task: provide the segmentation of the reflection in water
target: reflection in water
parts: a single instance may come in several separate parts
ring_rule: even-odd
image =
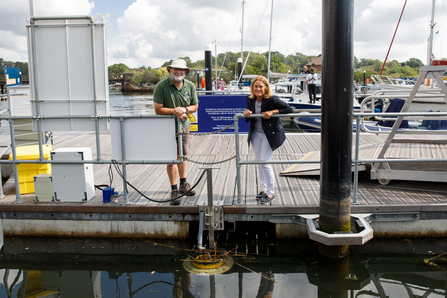
[[[109,92],[109,111],[111,115],[116,115],[155,114],[153,106],[153,94],[149,93],[129,93],[131,92],[124,93],[112,88]],[[281,121],[284,127],[287,132],[302,132],[301,130],[297,129],[292,120],[287,118],[282,118]],[[15,108],[15,111],[20,114],[25,112],[30,113],[29,104],[19,103],[24,99],[18,98],[18,104]],[[9,134],[9,124],[3,120],[0,123],[0,134]],[[8,109],[8,101],[0,101],[0,110]]]
[[[153,107],[153,95],[149,93],[123,93],[119,91],[113,89],[109,91],[109,99],[110,115],[122,115],[145,114],[155,114]]]
[[[124,94],[116,89],[109,90],[109,109],[111,115],[115,115],[154,114],[153,103],[153,94],[135,93],[128,93]],[[14,99],[15,101],[13,107],[14,111],[14,115],[31,115],[31,110],[29,102],[29,97],[19,97]],[[9,123],[3,119],[0,123],[0,134],[9,134]],[[9,108],[8,100],[0,101],[0,111]]]
[[[191,273],[182,271],[180,272],[175,272],[174,279],[174,283],[172,291],[172,297],[175,298],[179,298],[194,297],[189,291],[189,290],[191,286],[191,281],[190,274]]]
[[[261,279],[258,291],[256,298],[269,298],[273,297],[274,283],[274,274],[271,272],[263,272],[262,274],[263,278],[261,278]]]
[[[443,252],[446,246],[446,239],[430,240],[419,239],[396,241],[375,239],[360,247],[352,246],[350,256],[340,261],[332,261],[318,255],[317,245],[309,240],[290,241],[276,241],[252,237],[250,232],[247,238],[237,242],[224,241],[218,245],[227,251],[237,247],[242,253],[232,255],[233,261],[243,266],[233,266],[228,272],[211,276],[193,274],[186,271],[182,265],[195,241],[160,241],[163,246],[147,240],[61,239],[5,238],[5,245],[0,257],[0,276],[4,282],[0,285],[0,297],[210,297],[384,297],[445,297],[447,284],[446,271],[442,264],[431,266],[423,261]],[[268,246],[269,255],[265,254]]]

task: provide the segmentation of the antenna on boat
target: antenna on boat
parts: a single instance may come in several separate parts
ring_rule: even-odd
[[[270,70],[271,54],[271,50],[272,28],[273,10],[273,0],[272,0],[271,9],[270,29],[269,42],[268,62],[267,77],[267,81],[270,82]]]
[[[432,11],[430,25],[430,31],[429,44],[427,52],[427,66],[431,66],[433,57],[432,58],[433,44],[433,34],[434,28],[436,25],[434,22],[435,4],[435,0],[432,0]]]

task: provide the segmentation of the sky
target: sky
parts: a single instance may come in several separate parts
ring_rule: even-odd
[[[188,56],[193,62],[204,59],[204,50],[206,45],[211,45],[212,55],[228,52],[240,52],[242,39],[243,50],[262,53],[267,52],[271,40],[271,50],[280,52],[285,56],[299,52],[308,55],[319,55],[322,51],[322,1],[312,0],[246,0],[242,6],[242,0],[62,0],[33,0],[34,16],[71,15],[106,15],[107,47],[107,57],[108,65],[123,63],[132,68],[144,66],[155,68],[172,59]],[[404,4],[406,0],[354,0],[354,55],[359,59],[385,59]],[[429,37],[432,1],[428,0],[408,0],[388,58],[388,60],[406,61],[412,58],[418,58],[425,64],[427,60],[427,41]],[[26,29],[26,18],[30,16],[30,0],[13,0],[1,6],[0,15],[0,57],[7,61],[28,61]],[[436,59],[447,58],[447,9],[447,0],[437,0],[435,7],[435,23],[433,53]],[[243,40],[241,37],[242,15],[244,20],[243,25]],[[270,20],[272,16],[272,33],[270,39]]]

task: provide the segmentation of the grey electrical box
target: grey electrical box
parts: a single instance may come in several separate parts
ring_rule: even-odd
[[[51,174],[39,174],[35,176],[34,177],[34,181],[35,197],[36,201],[43,202],[54,201],[54,196],[53,183]]]
[[[81,202],[90,200],[95,195],[94,183],[93,164],[84,164],[80,163],[68,164],[62,164],[54,163],[52,166],[52,172],[55,201],[66,202]],[[55,161],[72,161],[77,162],[85,160],[92,160],[91,147],[76,147],[74,148],[60,148],[51,152],[51,159]]]

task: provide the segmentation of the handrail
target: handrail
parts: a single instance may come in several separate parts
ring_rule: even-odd
[[[247,117],[242,114],[237,114],[234,116],[235,130],[236,162],[237,174],[237,200],[235,205],[243,205],[241,192],[240,169],[241,165],[250,164],[296,164],[321,163],[321,160],[309,161],[302,160],[258,161],[243,161],[240,159],[239,148],[239,131],[238,122],[239,118],[262,118],[263,114],[252,114],[251,116]],[[447,158],[425,159],[359,159],[360,135],[360,129],[356,129],[355,154],[355,158],[352,159],[352,164],[355,164],[353,195],[353,203],[356,204],[358,196],[357,194],[358,186],[358,164],[367,162],[371,163],[380,162],[431,162],[436,161],[447,162]],[[377,113],[374,115],[385,116],[431,116],[433,115],[438,116],[447,117],[447,112],[437,112],[433,113],[421,112],[409,112],[405,113]],[[293,114],[277,114],[270,116],[273,118],[308,117],[321,117],[321,113],[301,114],[291,113]],[[369,113],[362,113],[354,112],[353,117],[357,122],[357,127],[359,127],[359,123],[361,118],[372,115]],[[447,133],[447,131],[425,131],[428,132],[438,132]]]
[[[262,118],[261,114],[254,114],[249,117],[245,117],[242,113],[234,115],[235,127],[236,160],[238,197],[236,204],[242,205],[240,170],[241,165],[256,164],[303,164],[320,163],[320,160],[307,161],[301,160],[242,161],[240,158],[239,147],[239,134],[238,119],[241,118]],[[40,121],[55,119],[89,119],[93,120],[97,119],[119,119],[123,121],[127,119],[144,118],[175,118],[171,115],[120,115],[96,116],[88,115],[82,116],[73,115],[69,116],[42,116],[38,117],[32,116],[0,116],[0,120],[9,120],[12,127],[14,120],[20,119],[30,119]],[[97,159],[92,160],[56,161],[41,158],[37,160],[17,160],[15,155],[16,149],[14,138],[14,132],[10,126],[11,140],[11,147],[13,154],[13,160],[0,160],[0,164],[13,164],[15,167],[15,176],[17,173],[17,164],[23,163],[46,164],[112,164],[113,160],[103,160],[100,155]],[[410,158],[404,159],[359,159],[358,152],[360,145],[359,138],[360,130],[356,130],[355,152],[355,157],[351,160],[355,167],[355,172],[353,201],[357,203],[358,167],[358,163],[395,162],[428,162],[437,161],[446,162],[447,158],[425,159],[414,159]],[[438,118],[442,117],[447,118],[447,112],[435,112],[431,113],[425,112],[408,112],[404,113],[375,113],[376,116],[390,116],[394,117],[401,116],[422,116],[431,117],[435,116]],[[273,118],[314,117],[321,117],[321,113],[304,114],[298,113],[291,113],[289,114],[280,114],[272,115]],[[134,161],[124,160],[119,162],[124,166],[128,164],[170,164],[164,161],[142,160]],[[354,112],[353,117],[357,120],[357,126],[362,118],[371,115],[371,113],[360,112]],[[173,160],[171,164],[182,163],[183,159]],[[19,192],[16,192],[17,199],[15,203],[21,203]],[[124,195],[124,204],[129,204],[127,194]],[[420,131],[425,132],[447,133],[447,131]],[[99,135],[99,130],[96,126],[95,134]],[[15,177],[17,182],[19,177]]]
[[[16,199],[13,203],[23,203],[20,197],[18,173],[17,165],[22,163],[45,164],[109,164],[116,163],[112,160],[102,160],[100,153],[100,132],[99,125],[95,125],[95,130],[97,158],[96,160],[77,160],[69,161],[71,160],[60,161],[46,160],[43,156],[43,144],[41,139],[39,139],[39,159],[35,160],[18,160],[16,154],[15,136],[13,127],[14,125],[14,120],[25,119],[29,119],[37,121],[40,124],[41,121],[56,119],[88,119],[96,121],[101,120],[119,119],[121,123],[120,129],[121,131],[121,147],[122,155],[125,159],[123,140],[123,124],[126,119],[159,118],[177,118],[172,115],[109,115],[105,116],[83,115],[67,115],[65,116],[0,116],[0,120],[9,120],[10,124],[10,136],[11,142],[12,160],[0,160],[0,164],[12,164],[14,167],[14,172],[16,192]],[[177,160],[168,161],[150,160],[133,160],[131,161],[123,159],[123,160],[116,162],[122,165],[123,180],[124,204],[129,204],[126,187],[126,164],[179,164],[183,162],[183,158],[181,157]],[[182,149],[181,135],[176,136],[179,138],[178,142],[179,146],[178,150],[180,156],[183,154]],[[181,122],[176,120],[177,130],[178,132],[180,130]],[[42,125],[37,125],[39,131],[38,136],[42,133],[41,126]]]
[[[391,113],[386,113],[387,118],[375,117],[383,115],[379,113],[374,113],[375,101],[377,99],[389,99],[400,98],[407,101],[411,95],[412,88],[407,90],[379,90],[375,92],[371,95],[364,98],[361,104],[360,108],[361,112],[370,111],[374,114],[373,116],[378,120],[391,121],[395,121],[397,118],[390,118],[390,116],[396,116]],[[441,89],[419,89],[413,97],[415,103],[419,98],[430,99],[434,99],[433,104],[442,104],[446,102],[443,100],[436,101],[436,99],[446,98],[444,94],[443,94]],[[378,132],[369,130],[364,124],[364,117],[361,120],[361,127],[367,132],[375,133],[380,134],[385,132],[379,130]],[[406,113],[397,113],[399,114],[395,117],[400,116],[407,116],[405,120],[422,120],[421,118],[407,117],[410,116],[419,116],[417,115],[406,115]],[[427,119],[434,120],[438,120],[441,118],[434,117],[438,114],[429,112],[430,114]],[[372,117],[371,114],[366,116]],[[369,109],[368,105],[372,106]],[[422,116],[427,116],[425,115],[419,115]]]

